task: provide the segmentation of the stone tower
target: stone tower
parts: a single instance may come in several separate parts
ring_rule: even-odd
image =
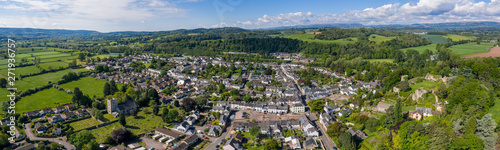
[[[118,112],[118,103],[117,99],[113,98],[108,98],[107,101],[107,110],[108,114],[112,114],[112,112]]]

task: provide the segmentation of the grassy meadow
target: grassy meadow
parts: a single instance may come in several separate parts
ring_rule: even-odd
[[[31,95],[23,97],[17,102],[16,107],[16,111],[20,113],[22,113],[38,109],[41,109],[47,107],[52,107],[72,102],[72,96],[62,91],[57,90],[53,88],[48,88],[50,89],[43,90]]]
[[[344,39],[330,40],[324,40],[314,39],[315,35],[313,34],[290,34],[285,36],[287,38],[296,39],[309,42],[327,43],[347,44],[351,43],[355,43],[357,40],[358,39],[353,37]],[[349,39],[351,40],[346,40]]]
[[[75,87],[77,87],[85,94],[89,95],[90,97],[97,96],[103,96],[103,89],[106,82],[106,81],[89,77],[83,77],[78,80],[70,82],[60,85],[61,88],[62,86],[65,90],[66,89],[74,90]],[[118,88],[121,88],[122,84],[117,84]]]

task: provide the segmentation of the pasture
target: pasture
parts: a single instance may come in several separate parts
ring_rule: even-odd
[[[393,59],[364,59],[366,60],[373,63],[373,62],[388,63],[393,63]]]
[[[432,41],[432,44],[447,43],[448,41],[447,39],[441,36],[435,35],[420,35],[421,37],[429,40]]]
[[[61,80],[62,76],[72,71],[68,69],[65,70],[57,71],[34,76],[22,78],[22,80],[20,80],[16,81],[16,86],[14,86],[18,88],[18,90],[24,90],[41,86],[46,85],[49,81],[52,82],[56,82]]]
[[[47,107],[52,107],[72,102],[72,97],[71,95],[53,88],[48,88],[50,89],[43,90],[31,95],[23,97],[17,102],[16,107],[16,111],[20,113],[22,113],[35,110],[37,109],[41,109]]]
[[[89,77],[83,77],[78,80],[70,82],[60,85],[60,87],[62,87],[65,89],[69,89],[73,91],[75,87],[77,87],[85,94],[89,95],[90,97],[97,96],[103,96],[103,89],[106,82],[106,81]],[[122,84],[117,84],[118,88],[121,88]]]
[[[394,36],[388,37],[376,34],[373,34],[369,36],[369,41],[373,41],[377,43],[384,42],[382,41],[387,41],[391,40],[395,38]]]
[[[358,39],[353,37],[349,38],[333,40],[324,40],[314,39],[315,35],[313,34],[290,34],[285,36],[285,38],[287,38],[296,39],[309,42],[327,43],[327,44],[331,43],[342,44],[346,44],[355,43],[357,40]]]
[[[402,51],[406,52],[406,50],[411,49],[418,51],[419,53],[423,53],[425,50],[436,51],[436,48],[437,44],[430,44],[428,45],[416,47],[413,47],[401,49]]]
[[[473,40],[477,39],[477,37],[465,36],[453,34],[447,34],[447,35],[442,37],[447,38],[453,39],[451,40],[453,41],[468,40]]]

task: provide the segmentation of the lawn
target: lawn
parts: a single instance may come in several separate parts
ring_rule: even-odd
[[[355,43],[357,40],[357,38],[348,38],[352,40],[348,40],[344,39],[330,40],[326,40],[312,39],[316,36],[313,34],[291,34],[284,36],[287,38],[296,39],[309,42],[327,43],[333,43],[342,44]]]
[[[89,77],[83,77],[76,81],[74,81],[60,85],[62,87],[65,89],[75,90],[73,89],[76,87],[77,87],[85,94],[87,94],[91,97],[96,96],[103,96],[103,89],[106,82],[106,81]],[[122,85],[121,84],[117,84],[117,85],[120,89]]]
[[[413,89],[407,93],[412,93],[416,90],[421,88],[422,86],[425,90],[429,91],[431,89],[435,88],[437,86],[438,82],[434,82],[425,80],[419,83],[411,84],[410,83],[410,87]]]
[[[491,47],[494,46],[490,43],[480,43],[479,45],[475,42],[472,42],[468,43],[459,45],[455,45],[448,48],[461,56],[465,56],[475,54],[488,52],[486,50]]]
[[[103,115],[106,120],[107,118],[107,121],[113,121],[118,119],[116,118],[110,114],[105,114]]]
[[[451,40],[453,41],[468,40],[473,40],[477,39],[477,37],[467,36],[458,35],[454,34],[449,34],[445,36],[442,37],[447,38],[453,39]]]
[[[49,81],[54,82],[61,80],[62,76],[72,71],[68,69],[64,70],[63,70],[55,72],[47,73],[39,75],[28,77],[22,78],[22,80],[16,81],[16,86],[14,86],[18,88],[18,90],[24,90],[41,86],[48,84]]]
[[[20,113],[22,113],[38,109],[41,109],[47,107],[52,107],[72,102],[72,97],[71,95],[53,88],[43,90],[31,95],[23,97],[16,103],[16,111]]]
[[[85,72],[92,71],[84,68],[77,68],[79,69],[73,69],[76,71],[81,72]]]
[[[81,120],[79,121],[73,122],[69,124],[75,131],[83,129],[94,126],[101,124],[100,122],[92,118],[88,118],[88,119]]]
[[[436,48],[437,44],[430,44],[428,45],[416,47],[413,47],[401,49],[402,51],[406,52],[406,50],[411,49],[418,51],[419,53],[423,53],[424,51],[428,49],[428,50],[432,51],[436,51]]]
[[[382,41],[387,41],[391,40],[395,38],[394,36],[388,37],[376,34],[373,34],[369,36],[369,40],[372,41],[376,42],[377,43],[384,42]]]
[[[364,59],[370,62],[374,62],[389,63],[393,63],[393,59]]]

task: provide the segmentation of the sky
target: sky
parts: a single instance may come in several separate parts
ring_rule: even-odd
[[[500,0],[481,1],[477,0],[0,0],[0,27],[59,29],[84,30],[94,30],[102,32],[127,31],[160,31],[180,29],[229,27],[239,27],[247,29],[251,29],[300,25],[346,23],[360,23],[364,25],[376,25],[399,24],[457,22],[472,21],[500,21]]]

